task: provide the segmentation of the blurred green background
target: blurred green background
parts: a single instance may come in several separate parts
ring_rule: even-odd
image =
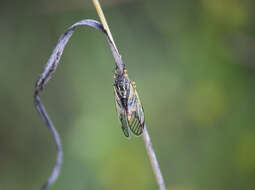
[[[167,190],[253,190],[255,186],[255,70],[255,2],[251,0],[135,0],[101,0],[102,4],[116,43],[128,68],[130,78],[136,81],[140,97],[144,105],[146,122],[167,186]],[[64,163],[59,179],[51,189],[57,190],[68,189],[82,190],[89,189],[114,190],[154,190],[158,188],[141,138],[124,139],[115,109],[113,94],[113,73],[114,69],[113,58],[103,35],[94,29],[83,27],[77,29],[66,48],[57,71],[42,94],[42,99],[62,139],[64,151]],[[0,3],[0,171],[0,190],[26,190],[39,189],[50,173],[55,162],[56,155],[54,142],[49,132],[33,106],[33,92],[35,83],[62,32],[75,22],[86,18],[99,19],[90,0],[25,0],[1,1]]]

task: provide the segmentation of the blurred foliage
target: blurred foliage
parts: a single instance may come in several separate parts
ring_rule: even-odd
[[[117,45],[128,68],[130,78],[136,81],[145,111],[145,119],[169,190],[199,190],[254,189],[255,165],[255,116],[255,64],[255,16],[254,12],[255,4],[253,0],[161,0],[157,1],[149,0],[101,1]],[[113,59],[103,35],[92,29],[83,27],[76,30],[64,53],[57,71],[42,95],[42,99],[62,138],[64,150],[64,164],[59,179],[51,189],[91,189],[114,190],[118,189],[147,190],[158,189],[141,138],[124,139],[115,110],[112,85],[114,68]],[[35,82],[62,32],[69,26],[79,20],[89,18],[98,18],[90,0],[84,1],[49,1],[37,0],[9,1],[5,0],[0,3],[0,55],[1,59],[0,70],[0,102],[1,106],[0,121],[0,190],[18,190],[38,189],[50,173],[55,160],[55,147],[49,132],[33,106],[32,94]]]

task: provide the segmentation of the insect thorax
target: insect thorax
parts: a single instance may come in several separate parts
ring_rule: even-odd
[[[130,92],[130,81],[126,75],[125,74],[121,74],[115,73],[114,78],[114,87],[117,95],[123,108],[127,111],[128,105],[128,100]]]

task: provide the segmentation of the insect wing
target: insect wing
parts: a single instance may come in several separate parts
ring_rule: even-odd
[[[137,136],[141,135],[143,131],[144,125],[144,113],[143,108],[140,101],[138,94],[135,88],[131,83],[130,92],[130,94],[128,102],[128,121],[130,130]]]
[[[121,113],[119,116],[120,122],[121,120],[121,124],[122,126],[121,127],[124,133],[124,134],[128,139],[130,137],[129,133],[129,129],[128,126],[129,126],[127,118],[125,113]]]
[[[127,118],[124,108],[123,108],[120,100],[117,94],[115,87],[114,88],[114,93],[116,106],[116,110],[118,114],[119,119],[121,123],[121,127],[123,131],[125,136],[128,138],[130,137],[129,132],[129,127],[128,129],[129,124]]]

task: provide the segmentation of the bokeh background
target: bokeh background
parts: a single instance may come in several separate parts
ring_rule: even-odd
[[[255,188],[255,36],[255,2],[251,0],[122,0],[101,0],[107,19],[120,52],[128,68],[130,78],[136,81],[145,112],[146,121],[167,186],[167,190],[251,190]],[[114,190],[156,190],[157,185],[141,138],[124,139],[115,109],[112,86],[114,68],[113,59],[103,34],[93,29],[84,27],[77,29],[66,48],[57,71],[42,94],[42,99],[62,139],[64,151],[64,163],[59,179],[51,189],[57,190],[68,189],[82,190],[89,189]],[[49,132],[33,106],[33,95],[34,85],[61,33],[76,21],[87,18],[98,19],[96,12],[89,0],[12,0],[1,0],[0,5],[0,181],[0,190],[30,190],[39,189],[50,173],[55,162],[55,145]]]

